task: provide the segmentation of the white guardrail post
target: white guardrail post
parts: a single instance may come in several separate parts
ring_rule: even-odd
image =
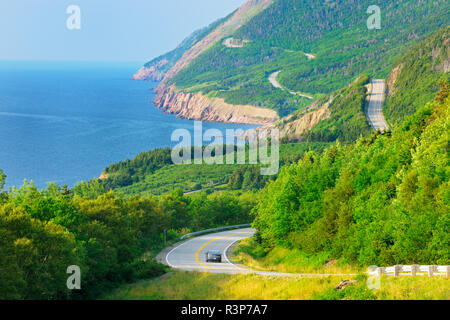
[[[431,265],[396,265],[392,267],[378,267],[374,270],[367,273],[370,275],[377,275],[375,276],[390,275],[395,277],[404,276],[426,276],[430,277],[441,276],[448,278],[450,277],[450,266],[448,265],[443,266]]]

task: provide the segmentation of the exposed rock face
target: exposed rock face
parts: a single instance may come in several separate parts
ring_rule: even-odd
[[[330,113],[328,109],[329,104],[325,104],[320,108],[316,110],[307,113],[300,118],[291,122],[286,124],[285,126],[281,128],[281,136],[285,136],[293,138],[299,138],[305,133],[309,131],[314,127],[321,121],[329,117]]]
[[[273,110],[246,105],[232,105],[227,103],[222,99],[216,98],[210,99],[199,93],[195,94],[176,91],[174,86],[162,89],[160,88],[154,101],[155,105],[167,113],[174,114],[178,117],[193,120],[197,120],[217,122],[239,123],[258,124],[267,124],[279,120],[277,113]]]
[[[274,129],[278,129],[280,132],[280,138],[286,137],[292,140],[295,139],[301,139],[304,134],[314,128],[317,124],[323,120],[327,119],[330,115],[329,107],[333,100],[332,95],[329,100],[325,103],[323,105],[319,105],[316,103],[313,104],[303,112],[296,116],[290,115],[275,123],[263,126],[257,129],[256,131],[265,130],[269,133]]]
[[[109,177],[104,173],[102,173],[98,179],[101,180],[105,180]]]
[[[162,80],[164,76],[164,71],[160,69],[167,64],[168,60],[165,59],[160,61],[155,65],[153,65],[149,67],[144,66],[135,74],[132,77],[133,80],[142,80],[155,81],[160,81]]]

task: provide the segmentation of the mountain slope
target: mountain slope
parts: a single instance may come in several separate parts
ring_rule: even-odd
[[[346,262],[355,262],[361,265],[426,264],[448,264],[450,260],[448,231],[450,206],[449,187],[449,159],[448,146],[450,127],[449,117],[450,105],[450,87],[447,82],[433,101],[424,106],[387,134],[376,133],[370,138],[365,138],[350,146],[335,145],[321,154],[309,153],[299,163],[283,169],[276,181],[269,184],[261,196],[260,203],[254,212],[256,216],[254,226],[258,231],[255,239],[266,253],[274,248],[287,248],[291,257],[296,255],[316,258],[324,263],[331,259],[341,259]]]
[[[183,62],[168,74],[162,86],[173,86],[179,91],[194,93],[200,93],[210,99],[223,98],[226,103],[238,105],[252,105],[275,110],[282,116],[308,105],[310,101],[306,98],[294,97],[288,92],[273,87],[268,79],[273,72],[280,71],[278,80],[283,87],[291,91],[304,93],[317,98],[346,86],[364,72],[378,78],[386,78],[394,62],[410,47],[436,30],[448,24],[450,4],[444,0],[429,2],[416,0],[400,1],[394,3],[390,0],[378,1],[382,12],[382,30],[368,30],[366,23],[369,16],[365,10],[374,3],[368,0],[358,1],[348,0],[337,2],[328,1],[319,3],[312,0],[277,0],[231,34],[232,38],[243,43],[242,47],[228,47],[219,39],[203,50],[187,64]],[[310,60],[306,54],[312,54],[315,58]]]
[[[388,79],[388,94],[387,104],[384,109],[384,113],[392,124],[397,124],[433,98],[438,91],[440,81],[450,81],[450,27],[446,27],[437,31],[416,46],[411,49],[400,59],[392,70]],[[366,105],[368,76],[363,75],[350,85],[318,100],[306,109],[294,113],[273,124],[267,125],[261,128],[270,130],[276,128],[280,130],[281,136],[288,140],[327,141],[333,141],[338,140],[348,142],[356,141],[360,136],[368,136],[372,131],[364,113]]]
[[[368,75],[362,75],[349,85],[323,98],[318,100],[306,109],[298,111],[286,117],[275,123],[261,127],[259,130],[269,130],[278,129],[284,141],[321,141],[332,142],[339,139],[342,142],[355,142],[359,137],[369,135],[372,130],[364,112],[367,103],[368,93],[367,89],[370,79]]]
[[[255,15],[269,6],[272,2],[272,0],[248,0],[227,19],[220,24],[202,39],[186,51],[180,59],[175,64],[172,68],[168,70],[162,82],[162,85],[166,84],[170,80],[180,71],[212,45],[221,39],[231,34],[237,30]]]
[[[384,112],[387,118],[392,124],[401,121],[405,116],[413,114],[416,110],[432,98],[439,89],[439,80],[450,80],[450,26],[447,26],[432,35],[409,51],[397,62],[390,75],[388,80],[389,92]]]
[[[166,73],[173,67],[178,60],[182,57],[184,53],[201,40],[222,23],[231,17],[229,16],[214,22],[207,27],[201,29],[194,32],[182,41],[175,49],[152,60],[145,64],[133,77],[134,80],[138,80],[161,81]]]

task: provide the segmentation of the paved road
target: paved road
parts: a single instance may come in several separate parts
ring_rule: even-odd
[[[271,74],[270,74],[268,79],[274,87],[280,89],[284,91],[285,89],[276,79],[280,72],[281,71],[278,71]],[[314,99],[313,97],[300,93],[287,90],[291,95],[296,95],[307,98],[311,100]]]
[[[379,129],[381,131],[390,129],[387,124],[383,115],[382,108],[384,99],[385,91],[385,85],[384,80],[376,79],[371,79],[372,90],[369,97],[369,103],[368,110],[367,114],[369,122],[375,131]]]
[[[248,269],[242,266],[236,265],[230,262],[226,254],[229,247],[237,241],[250,237],[255,233],[255,229],[244,229],[234,230],[200,236],[178,244],[171,248],[166,249],[158,255],[157,260],[173,268],[188,271],[193,271],[228,274],[244,274],[249,273],[267,276],[282,277],[315,277],[342,276],[342,274],[299,274],[258,271]],[[223,253],[222,263],[207,263],[205,257],[206,252],[210,250],[217,250]]]
[[[240,240],[246,238],[250,237],[256,232],[252,229],[249,228],[245,229],[234,230],[200,236],[183,242],[170,250],[162,253],[162,262],[174,268],[189,271],[200,271],[218,273],[244,273],[249,271],[231,263],[226,255],[226,251],[231,245]],[[206,252],[210,250],[217,250],[223,253],[222,263],[207,263],[205,257]]]

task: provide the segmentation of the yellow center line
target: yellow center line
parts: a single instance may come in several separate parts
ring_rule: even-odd
[[[202,250],[207,246],[212,243],[218,240],[225,239],[231,236],[236,235],[248,233],[252,233],[250,232],[238,232],[240,233],[235,233],[228,236],[223,237],[219,237],[212,240],[208,242],[202,246],[198,249],[195,255],[196,262],[203,267],[208,269],[217,270],[216,268],[213,268],[206,265],[202,263],[199,259],[199,255]]]

